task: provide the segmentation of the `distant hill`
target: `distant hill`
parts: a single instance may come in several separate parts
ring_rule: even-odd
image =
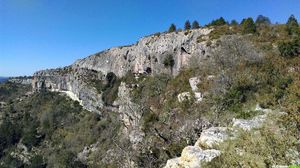
[[[0,77],[0,83],[4,82],[9,79],[7,78],[9,77]]]

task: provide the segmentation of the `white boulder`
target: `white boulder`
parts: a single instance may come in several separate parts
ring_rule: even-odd
[[[195,145],[200,147],[202,146],[207,148],[211,148],[216,145],[217,145],[230,137],[230,133],[229,135],[230,130],[226,127],[212,127],[210,128],[205,130],[201,133],[200,137],[197,141]]]
[[[183,149],[182,154],[180,158],[180,166],[184,167],[185,168],[200,168],[202,162],[209,162],[214,158],[220,155],[220,152],[221,151],[212,149],[213,150],[203,150],[199,147],[195,146],[188,146]]]
[[[232,122],[233,127],[241,128],[241,129],[249,131],[254,128],[258,128],[262,125],[265,120],[266,120],[267,116],[265,113],[264,115],[260,115],[255,117],[254,118],[249,120],[245,119],[236,119],[234,118]]]
[[[190,92],[182,92],[184,93],[180,93],[178,96],[178,100],[180,103],[191,99],[191,95]]]
[[[166,166],[163,168],[179,168],[180,167],[180,163],[178,162],[180,162],[180,158],[179,157],[172,159],[168,160]]]
[[[189,83],[191,87],[193,92],[199,91],[198,90],[199,88],[197,86],[201,81],[199,77],[193,77],[189,79]]]

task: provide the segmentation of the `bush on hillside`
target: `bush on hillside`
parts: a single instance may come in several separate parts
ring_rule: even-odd
[[[279,50],[281,56],[289,58],[295,57],[300,55],[300,40],[298,39],[295,40],[286,42],[280,42],[278,46],[278,50]]]

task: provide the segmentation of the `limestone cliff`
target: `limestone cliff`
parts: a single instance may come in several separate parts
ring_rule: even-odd
[[[31,85],[32,81],[32,77],[28,76],[29,77],[24,76],[26,77],[12,77],[8,79],[8,81],[13,83],[27,85]]]
[[[103,80],[107,73],[112,72],[119,77],[124,76],[127,72],[155,74],[166,73],[178,74],[181,69],[188,65],[191,57],[195,56],[202,59],[209,55],[211,48],[207,46],[205,41],[200,43],[197,39],[201,36],[205,38],[212,30],[204,28],[195,30],[180,32],[157,34],[142,38],[135,44],[130,46],[116,47],[97,53],[86,58],[78,60],[73,64],[67,67],[55,69],[38,71],[34,74],[32,83],[34,91],[39,91],[45,89],[52,91],[66,92],[71,98],[80,102],[86,109],[94,112],[101,113],[100,110],[103,106],[101,96],[93,86],[89,85],[90,80]],[[164,66],[164,60],[168,55],[172,55],[175,63],[171,69]]]

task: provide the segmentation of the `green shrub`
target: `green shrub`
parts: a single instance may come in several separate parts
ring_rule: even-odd
[[[43,157],[40,155],[37,155],[33,156],[30,160],[30,165],[25,165],[25,168],[46,168],[47,165],[46,164]]]
[[[121,81],[113,72],[109,72],[106,76],[106,77],[105,81],[99,80],[95,80],[91,81],[91,85],[97,89],[98,93],[102,93],[102,99],[106,106],[107,105],[112,105],[114,101],[117,97],[118,92],[118,88],[121,82]],[[128,72],[125,78],[127,78],[128,81],[129,79],[128,73],[129,74]]]
[[[9,147],[18,143],[21,137],[22,131],[18,123],[12,123],[9,118],[4,118],[4,119],[0,126],[0,156],[2,156],[5,149]]]
[[[279,50],[281,56],[289,58],[295,57],[300,55],[300,40],[298,39],[295,40],[287,42],[280,42],[278,46],[278,50]]]
[[[155,113],[150,111],[146,111],[142,117],[143,123],[143,129],[144,127],[145,131],[149,131],[149,130],[154,123],[159,121],[159,116]]]
[[[292,136],[287,133],[282,132],[277,134],[271,131],[274,127],[272,124],[272,127],[266,126],[255,131],[247,132],[241,131],[238,137],[234,140],[229,140],[222,144],[220,148],[224,152],[218,157],[214,159],[209,163],[206,164],[206,167],[222,167],[226,168],[237,167],[270,167],[273,165],[286,165],[290,163],[291,159],[287,154],[287,151],[292,147],[295,140]]]
[[[226,35],[230,35],[235,33],[233,29],[229,29],[231,28],[227,25],[224,25],[216,27],[213,31],[209,33],[209,39],[212,40],[219,39],[221,36]]]
[[[174,64],[175,66],[175,61],[172,55],[170,55],[170,54],[166,56],[163,62],[164,66],[167,67],[173,68]]]

